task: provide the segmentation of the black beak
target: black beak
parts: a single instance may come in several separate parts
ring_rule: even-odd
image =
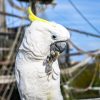
[[[54,52],[57,51],[60,53],[62,53],[66,48],[66,41],[58,41],[52,44],[51,43],[51,48],[50,48],[52,52],[53,49]]]
[[[71,46],[69,42],[69,40],[65,41],[58,41],[52,44],[51,43],[51,47],[50,50],[56,52],[54,51],[58,51],[60,53],[65,52],[65,55],[69,55]],[[72,65],[70,63],[70,56],[64,56],[65,58],[65,62],[67,65],[68,66]]]

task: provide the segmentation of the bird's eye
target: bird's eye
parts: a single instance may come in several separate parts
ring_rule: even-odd
[[[52,35],[52,39],[56,40],[54,39],[56,39],[56,36],[54,35]]]

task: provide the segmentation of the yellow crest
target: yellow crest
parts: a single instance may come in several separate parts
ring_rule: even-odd
[[[43,22],[50,23],[48,21],[38,17],[34,15],[31,9],[31,7],[28,8],[29,17],[30,21],[34,21],[37,20]]]

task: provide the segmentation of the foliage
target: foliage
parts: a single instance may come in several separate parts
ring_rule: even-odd
[[[99,97],[100,99],[100,92],[99,88],[98,90],[92,90],[93,87],[97,87],[100,88],[100,61],[99,63],[100,59],[100,58],[99,54],[92,63],[88,63],[86,66],[82,66],[86,68],[82,71],[80,70],[82,69],[79,69],[74,73],[70,76],[69,75],[61,74],[61,82],[62,86],[61,84],[62,93],[64,96],[64,100],[73,100],[73,98],[77,100],[78,99],[94,98],[95,98]],[[76,76],[78,77],[75,77],[75,78],[71,80],[69,84],[66,83],[72,78],[79,72],[81,71],[81,73]],[[67,85],[66,84],[68,85],[68,89],[64,88],[63,85]],[[91,87],[91,89],[90,90],[87,88]],[[70,89],[70,87],[73,87],[73,89]]]

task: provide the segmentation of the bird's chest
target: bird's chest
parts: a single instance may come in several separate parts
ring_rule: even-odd
[[[55,80],[59,78],[60,72],[59,65],[58,64],[58,60],[57,60],[51,64],[46,63],[48,64],[40,64],[42,65],[37,67],[38,76],[41,78],[46,77],[48,81],[51,80]]]

